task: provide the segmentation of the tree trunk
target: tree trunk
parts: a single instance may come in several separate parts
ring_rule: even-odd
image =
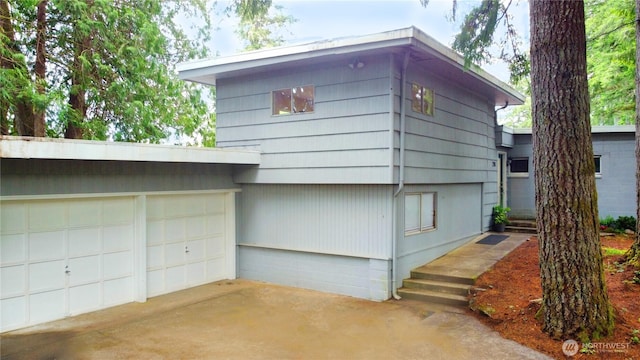
[[[86,102],[86,95],[85,72],[86,70],[80,57],[86,55],[86,52],[90,50],[91,42],[90,37],[81,30],[75,28],[76,38],[73,66],[70,70],[71,74],[71,85],[69,97],[70,114],[67,120],[67,124],[64,137],[72,139],[82,139],[84,134],[82,123],[85,121],[87,109]],[[92,5],[93,1],[87,1],[88,6]]]
[[[35,68],[36,86],[37,92],[43,97],[45,93],[46,77],[46,50],[45,46],[46,38],[46,9],[48,0],[42,0],[37,4],[36,49],[36,57]],[[45,137],[45,108],[44,106],[35,108],[34,117],[34,136],[41,137]]]
[[[601,253],[593,155],[589,114],[590,110],[586,68],[586,48],[584,6],[582,1],[554,1],[532,0],[530,4],[531,42],[531,63],[535,195],[540,251],[541,280],[543,292],[543,331],[555,338],[569,338],[592,339],[609,334],[613,328],[613,317],[606,290]]]
[[[640,65],[640,0],[636,0],[635,6],[636,18],[635,24],[636,32],[636,61],[635,84],[636,88],[635,105],[635,123],[636,127],[635,136],[636,177],[636,233],[634,242],[626,255],[628,263],[629,262],[640,268]]]

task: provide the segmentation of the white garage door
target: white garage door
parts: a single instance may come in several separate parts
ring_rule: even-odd
[[[10,201],[0,201],[1,221],[0,225],[1,319],[1,331],[9,330],[129,302],[134,301],[134,199],[130,197],[122,198]]]
[[[147,197],[147,296],[154,296],[211,282],[235,277],[235,239],[233,235],[233,195],[219,193],[209,194],[153,196]]]

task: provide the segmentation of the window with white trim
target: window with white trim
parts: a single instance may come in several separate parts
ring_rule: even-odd
[[[416,112],[431,116],[433,116],[434,112],[434,91],[421,85],[413,83],[412,86],[412,110]]]
[[[289,115],[297,113],[306,113],[314,111],[314,85],[306,85],[308,86],[303,86],[276,90],[272,92],[272,115]]]
[[[598,177],[598,178],[602,176],[601,169],[601,155],[595,155],[594,158],[595,172],[595,176]]]
[[[508,175],[511,177],[529,177],[529,157],[521,157],[519,158],[510,158],[508,162],[509,163],[509,167]]]
[[[436,192],[427,192],[425,193],[409,193],[405,195],[405,234],[412,234],[432,230],[436,228]]]

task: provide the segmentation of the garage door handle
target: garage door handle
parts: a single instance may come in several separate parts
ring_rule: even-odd
[[[189,253],[190,251],[189,252],[188,247],[185,246],[185,253]]]
[[[65,274],[67,274],[67,275],[71,273],[71,272],[68,268],[68,266],[65,266]]]

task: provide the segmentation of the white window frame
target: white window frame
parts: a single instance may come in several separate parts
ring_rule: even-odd
[[[405,194],[405,235],[411,235],[431,231],[437,229],[437,192],[412,192]]]
[[[298,114],[313,113],[315,110],[315,85],[304,85],[302,86],[298,86],[287,88],[278,89],[271,92],[271,108],[272,116],[286,116]],[[310,90],[311,95],[310,100],[311,109],[306,110],[306,104],[303,109],[297,109],[295,105],[296,103],[296,98],[295,93],[299,90],[304,91],[305,88]],[[288,111],[283,111],[277,110],[276,102],[277,93],[283,93],[288,92],[289,99],[290,105],[289,103]],[[304,96],[299,98],[304,99]]]
[[[597,169],[595,169],[595,177],[597,178],[601,178],[602,176],[602,155],[594,155],[594,168],[595,166],[595,159],[598,159],[600,163],[599,170]]]
[[[508,159],[507,172],[508,177],[515,178],[528,178],[529,176],[530,170],[529,161],[529,157],[513,157],[515,158],[510,158]],[[527,172],[512,172],[511,169],[511,162],[515,160],[526,160],[527,162]]]

